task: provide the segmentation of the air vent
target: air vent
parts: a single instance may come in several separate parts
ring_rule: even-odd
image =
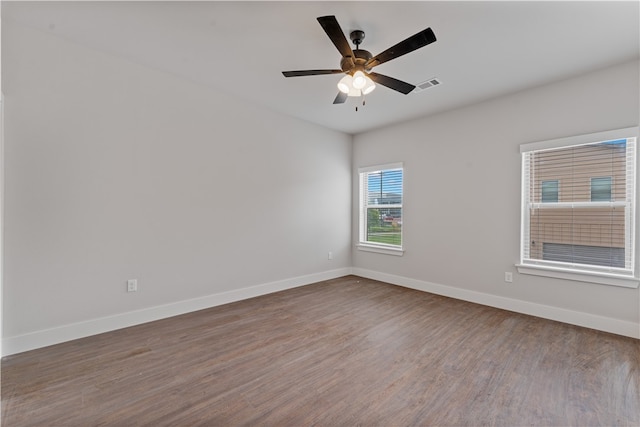
[[[413,92],[420,92],[424,90],[441,84],[441,81],[437,78],[431,78],[427,80],[418,84],[414,90]]]

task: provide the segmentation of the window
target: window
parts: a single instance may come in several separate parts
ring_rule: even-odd
[[[358,247],[363,250],[367,250],[398,255],[402,255],[403,197],[403,169],[402,164],[385,165],[359,169],[360,192],[359,241]]]
[[[598,201],[611,201],[611,188],[611,177],[595,177],[591,179],[591,201],[595,202]]]
[[[558,180],[545,180],[547,181],[542,181],[541,188],[542,193],[541,194],[541,200],[543,203],[558,202]]]
[[[624,268],[625,263],[624,256],[625,249],[621,247],[608,247],[551,243],[543,242],[543,260],[560,261],[571,263],[579,263],[606,266],[610,265],[616,267]]]
[[[637,128],[619,130],[522,145],[522,227],[520,272],[592,282],[636,287],[638,282],[635,272],[635,180],[636,156],[635,149]],[[562,182],[562,194],[557,190]]]

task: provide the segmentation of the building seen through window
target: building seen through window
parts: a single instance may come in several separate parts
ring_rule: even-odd
[[[528,245],[525,249],[530,260],[537,260],[619,268],[625,268],[626,250],[630,238],[629,199],[626,176],[628,162],[627,153],[627,139],[613,141],[528,152],[524,166],[529,177],[528,224]]]
[[[542,181],[541,186],[541,201],[544,203],[558,202],[558,180],[548,180],[546,181]]]

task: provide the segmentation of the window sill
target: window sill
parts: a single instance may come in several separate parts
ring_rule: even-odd
[[[515,264],[519,273],[524,274],[555,278],[599,284],[637,289],[640,281],[640,279],[634,277],[621,275],[602,273],[569,270],[544,266],[539,266],[526,264]]]
[[[405,250],[401,248],[386,247],[374,245],[362,244],[363,243],[356,245],[358,250],[362,251],[378,253],[389,255],[399,256],[403,256]]]

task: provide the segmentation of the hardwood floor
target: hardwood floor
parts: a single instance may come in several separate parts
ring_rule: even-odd
[[[640,341],[632,339],[459,301],[352,276],[328,281],[7,357],[2,362],[2,426],[191,426],[196,425],[219,426],[252,425],[279,426],[374,426],[445,425],[640,426]]]

